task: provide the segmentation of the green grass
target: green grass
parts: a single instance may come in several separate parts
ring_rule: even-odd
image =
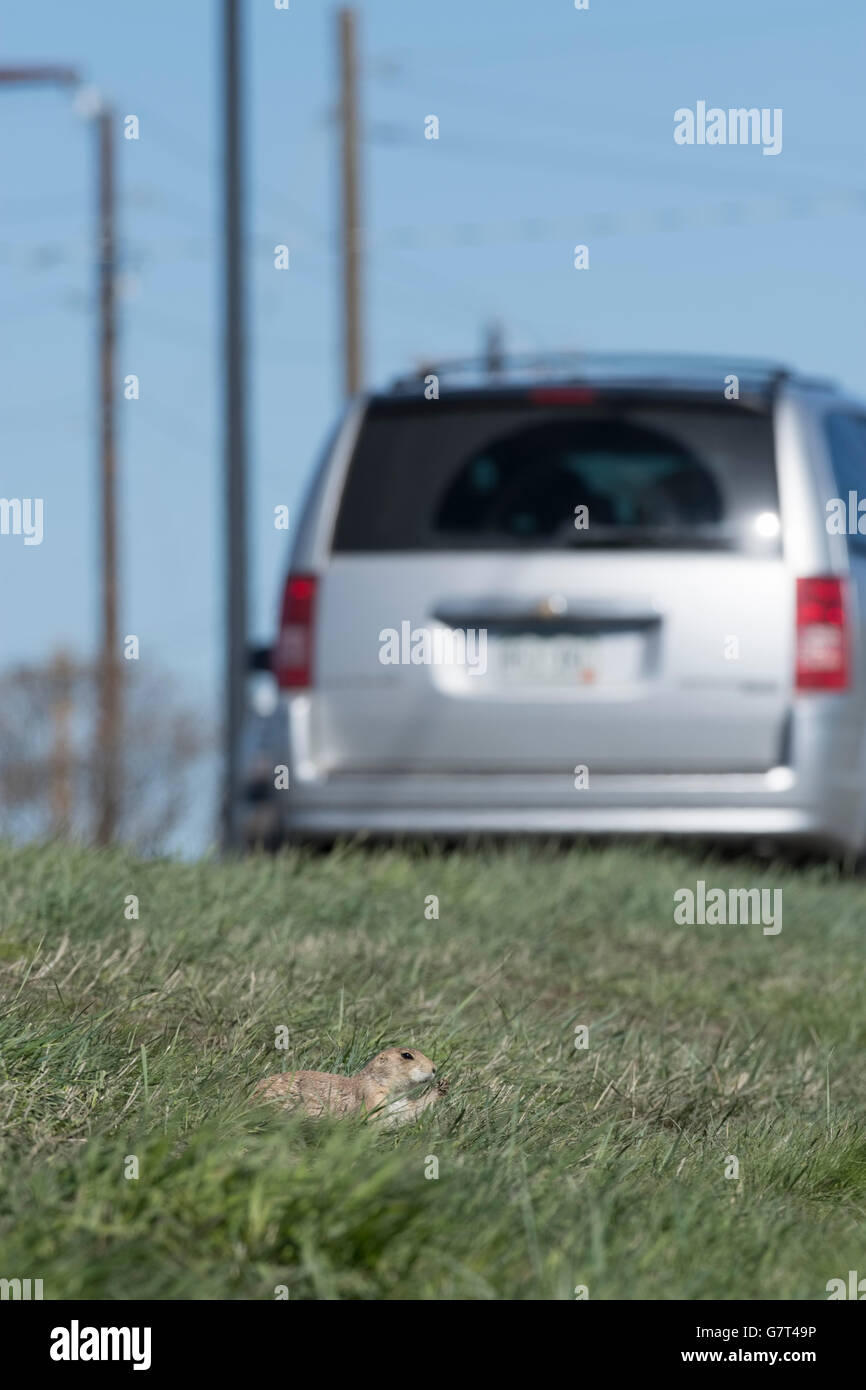
[[[273,1298],[279,1284],[294,1298],[569,1299],[584,1284],[592,1299],[824,1299],[828,1279],[866,1268],[866,1133],[862,1127],[866,1033],[863,886],[835,871],[702,859],[696,851],[649,845],[561,851],[523,846],[435,856],[411,849],[286,856],[235,863],[172,864],[56,847],[0,850],[0,1277],[43,1278],[46,1298]],[[249,1105],[253,1082],[288,1065],[351,1072],[383,1044],[412,1043],[433,1057],[452,1084],[447,1099],[413,1125],[389,1134],[359,1119],[315,1121]],[[672,894],[702,877],[714,886],[783,888],[784,930],[766,937],[758,926],[675,926]],[[140,920],[124,919],[126,894],[139,896]],[[589,1049],[574,1049],[576,1024],[590,1025]],[[424,918],[426,895],[439,895],[439,921]],[[289,1027],[290,1052],[273,1049],[278,1026]],[[727,1156],[739,1159],[740,1181],[725,1179]]]

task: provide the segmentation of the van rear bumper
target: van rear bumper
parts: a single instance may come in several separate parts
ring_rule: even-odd
[[[735,772],[618,773],[589,770],[588,786],[577,788],[569,767],[558,773],[451,770],[436,772],[407,768],[398,771],[329,769],[316,758],[310,736],[309,702],[304,698],[287,701],[290,786],[272,801],[276,837],[330,838],[361,833],[372,835],[673,835],[735,839],[766,838],[802,842],[835,852],[860,852],[866,839],[863,727],[858,703],[849,697],[817,695],[793,702],[786,741],[788,761],[765,771]]]
[[[285,833],[327,837],[359,833],[382,834],[690,835],[732,838],[765,837],[798,840],[838,850],[859,849],[857,788],[838,789],[831,797],[815,786],[808,797],[791,769],[777,768],[765,774],[705,777],[679,775],[633,777],[597,776],[589,787],[577,790],[569,778],[529,776],[398,775],[392,776],[340,775],[306,786],[295,785],[284,806]]]

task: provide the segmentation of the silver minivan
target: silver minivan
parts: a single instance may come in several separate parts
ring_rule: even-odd
[[[673,834],[799,841],[836,852],[859,852],[866,841],[866,519],[866,405],[825,383],[767,363],[711,358],[572,354],[507,361],[491,369],[474,362],[435,365],[350,405],[315,474],[293,548],[271,666],[279,685],[288,789],[273,793],[274,838],[330,838],[345,834]]]

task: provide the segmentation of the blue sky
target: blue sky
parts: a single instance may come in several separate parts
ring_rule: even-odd
[[[360,0],[362,71],[367,373],[377,383],[423,358],[476,351],[486,320],[499,319],[511,348],[674,348],[766,355],[834,375],[866,394],[866,278],[863,273],[866,8],[859,0],[730,0],[723,6],[684,0],[590,0],[589,11],[576,11],[572,0],[435,0]],[[142,398],[120,405],[122,629],[140,636],[143,657],[177,674],[192,702],[214,709],[220,681],[221,559],[217,45],[217,0],[9,1],[0,38],[0,64],[58,61],[78,66],[126,113],[140,117],[141,140],[118,142],[124,281],[119,376],[138,374]],[[61,644],[85,655],[96,644],[94,323],[90,305],[93,159],[89,132],[61,93],[0,90],[0,262],[2,495],[45,498],[45,539],[37,548],[7,536],[0,541],[0,663],[39,659]],[[321,0],[293,0],[287,13],[268,0],[246,0],[249,195],[252,627],[263,639],[272,632],[287,538],[272,527],[274,505],[297,507],[315,455],[340,403],[336,174],[334,7]],[[673,140],[674,110],[698,102],[783,109],[783,153],[770,159],[753,147],[680,147]],[[590,271],[574,271],[571,250],[580,241],[590,245]],[[291,271],[272,268],[276,243],[291,247]],[[440,140],[423,139],[427,114],[440,118]]]

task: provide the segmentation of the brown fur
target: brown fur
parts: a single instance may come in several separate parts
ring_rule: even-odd
[[[409,1093],[435,1079],[436,1069],[431,1060],[412,1047],[393,1047],[380,1052],[352,1077],[312,1071],[288,1072],[265,1078],[256,1085],[254,1095],[263,1099],[277,1101],[286,1109],[302,1108],[308,1115],[319,1116],[325,1112],[341,1115],[357,1112],[367,1113],[391,1126],[410,1121],[440,1098],[448,1088],[444,1080],[425,1093],[410,1097]]]

